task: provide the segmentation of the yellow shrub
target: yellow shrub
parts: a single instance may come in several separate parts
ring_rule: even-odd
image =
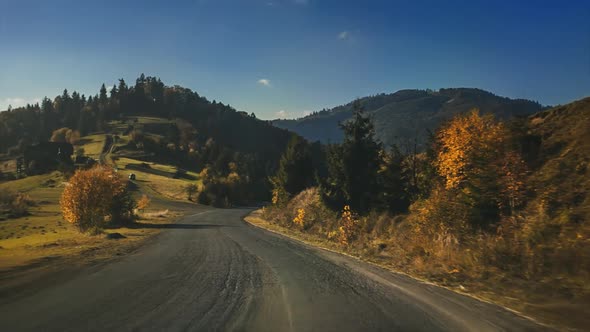
[[[297,211],[297,216],[293,219],[293,223],[302,228],[304,228],[305,224],[305,209],[301,208],[300,207]]]
[[[357,237],[359,232],[359,228],[358,221],[348,205],[344,206],[340,222],[340,225],[338,229],[339,233],[338,239],[341,244],[346,245],[350,245]]]
[[[107,218],[113,219],[115,213],[119,214],[121,209],[125,208],[122,203],[127,203],[122,199],[126,193],[126,182],[116,173],[110,168],[98,166],[88,170],[81,170],[77,171],[66,186],[62,194],[60,202],[63,216],[65,220],[77,226],[80,231],[86,231],[93,228],[102,228]]]

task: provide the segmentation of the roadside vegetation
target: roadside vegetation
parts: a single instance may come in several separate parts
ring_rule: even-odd
[[[108,223],[115,224],[128,224],[134,221],[134,210],[137,205],[128,188],[127,182],[110,167],[97,166],[87,170],[78,170],[69,180],[61,196],[60,203],[64,219],[73,224],[82,232],[89,231],[96,233],[100,232]]]
[[[175,169],[169,177],[177,180],[189,180],[199,187],[199,192],[191,195],[191,199],[221,207],[270,200],[270,185],[267,174],[276,172],[277,163],[290,135],[287,131],[274,127],[270,122],[258,120],[253,113],[240,112],[215,100],[211,101],[188,89],[178,86],[166,86],[159,78],[142,75],[131,85],[121,78],[117,84],[110,87],[102,86],[96,95],[85,96],[75,91],[64,90],[62,94],[51,99],[46,97],[39,103],[0,112],[0,158],[17,158],[33,144],[50,141],[75,144],[75,150],[84,145],[83,154],[97,161],[123,168],[128,164],[174,165]],[[183,184],[174,192],[169,188],[161,190],[158,185],[151,188],[166,195],[188,199]],[[150,169],[139,166],[138,170],[153,175],[167,176],[168,170]],[[202,184],[195,175],[203,172],[207,175]],[[136,161],[128,163],[123,157]],[[116,161],[120,156],[122,166]]]
[[[468,293],[497,301],[546,321],[569,324],[574,327],[588,326],[590,295],[590,228],[586,222],[590,214],[589,187],[587,172],[590,130],[587,125],[590,99],[571,104],[507,123],[475,110],[458,116],[441,126],[432,137],[427,151],[420,152],[394,147],[386,149],[376,139],[371,121],[357,104],[352,121],[343,124],[344,143],[328,146],[326,169],[316,168],[314,177],[309,145],[296,137],[291,140],[280,162],[279,170],[272,180],[274,186],[272,203],[252,217],[253,222],[316,244],[352,254]],[[562,321],[564,313],[570,317],[567,323]]]
[[[180,211],[170,211],[159,202],[154,203],[152,199],[166,200],[171,197],[152,190],[150,186],[173,181],[188,182],[146,173],[146,177],[135,183],[127,185],[128,170],[114,172],[112,167],[98,167],[80,171],[76,176],[72,165],[38,175],[31,175],[17,179],[14,175],[17,167],[7,163],[10,167],[2,167],[9,174],[0,181],[0,273],[3,277],[16,276],[18,280],[7,281],[0,289],[33,278],[32,273],[24,273],[34,270],[40,273],[55,269],[59,266],[82,264],[101,259],[108,259],[130,250],[146,239],[159,231],[158,225],[172,221],[180,216]],[[88,150],[97,160],[104,149],[106,134],[96,134],[80,137],[75,146],[85,157]],[[173,169],[168,165],[153,164],[154,168]],[[108,239],[115,233],[119,234],[116,243]],[[69,204],[60,205],[60,200],[65,201],[69,196]],[[133,198],[138,201],[135,209],[131,203]],[[140,162],[129,158],[128,162]],[[90,214],[94,214],[92,218],[86,218]],[[68,217],[64,218],[64,209]],[[143,177],[144,173],[136,172]]]
[[[34,203],[29,196],[23,193],[17,192],[11,192],[9,189],[4,191],[0,192],[0,220],[3,220],[13,218],[17,218],[23,216],[28,215],[30,206],[34,205]]]

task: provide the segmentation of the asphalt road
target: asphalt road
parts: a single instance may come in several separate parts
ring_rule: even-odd
[[[212,209],[199,212],[169,226],[153,241],[134,253],[106,265],[85,269],[74,277],[0,306],[0,331],[213,331],[217,330],[262,331],[540,331],[541,327],[504,309],[384,270],[348,257],[310,247],[246,224],[240,218],[250,211],[246,209]]]

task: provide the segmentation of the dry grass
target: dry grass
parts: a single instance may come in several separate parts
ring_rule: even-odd
[[[93,158],[98,160],[103,149],[106,139],[106,135],[102,134],[95,134],[93,135],[85,136],[79,141],[83,143],[78,146],[83,148],[86,155]]]
[[[0,172],[7,173],[16,173],[16,160],[14,159],[10,159],[12,160],[0,161]]]
[[[173,174],[177,171],[177,167],[172,165],[168,165],[142,161],[130,158],[122,157],[117,157],[116,160],[116,165],[121,168],[125,168],[128,164],[136,164],[134,165],[141,164],[148,165],[150,168],[169,173]],[[192,173],[192,175],[197,175],[196,173]]]
[[[156,199],[152,207],[141,212],[139,222],[129,227],[110,228],[97,235],[82,234],[72,225],[63,220],[59,204],[59,200],[66,181],[59,172],[27,177],[22,179],[0,183],[0,191],[25,193],[35,204],[29,208],[29,215],[0,221],[0,277],[3,281],[0,286],[0,293],[26,285],[38,285],[46,273],[59,271],[67,268],[110,259],[135,249],[160,230],[152,225],[169,223],[182,216],[179,212],[167,210],[164,197],[183,197],[182,188],[187,184],[186,180],[173,179],[143,172],[133,171],[138,177],[138,192],[147,193]],[[106,135],[102,134],[95,134],[82,138],[82,145],[86,154],[98,159],[102,151]],[[151,164],[155,169],[166,171],[176,170],[171,166],[167,165]],[[106,239],[106,233],[119,233],[125,237],[117,240]],[[122,169],[121,175],[125,177],[131,172]],[[123,162],[141,163],[139,161],[130,159]],[[119,140],[116,144],[123,144],[125,140]],[[151,224],[142,228],[141,224]]]
[[[261,210],[252,211],[254,212],[243,218],[249,223],[261,228],[277,233],[286,235],[312,245],[322,248],[338,251],[342,251],[342,248],[334,242],[322,237],[316,235],[303,232],[296,228],[288,227],[269,222],[264,216],[264,212]]]
[[[140,117],[136,117],[137,121],[137,123],[142,124],[167,124],[174,123],[174,121],[164,118],[154,117],[142,116],[138,116]]]
[[[141,187],[147,187],[153,192],[168,198],[180,200],[186,200],[187,196],[184,188],[189,184],[197,184],[199,187],[203,184],[201,180],[192,181],[180,178],[177,179],[150,173],[135,169],[124,169],[129,164],[139,164],[143,163],[142,161],[123,157],[119,157],[114,162],[119,169],[119,173],[126,177],[133,172],[136,176],[136,183]],[[177,171],[175,166],[153,163],[149,162],[148,164],[152,168],[172,174]],[[198,179],[198,174],[193,172],[187,172],[188,175]]]
[[[150,212],[143,212],[139,214],[139,217],[142,219],[147,219],[164,218],[169,215],[170,211],[167,209],[165,210],[161,210]]]
[[[82,255],[90,251],[98,253],[104,252],[104,257],[108,257],[108,253],[114,250],[124,250],[130,246],[136,245],[141,241],[156,233],[158,229],[150,228],[127,228],[107,229],[104,233],[117,232],[127,237],[116,242],[104,238],[104,234],[91,236],[79,233],[74,226],[63,220],[58,202],[62,192],[64,180],[58,172],[48,174],[33,176],[0,184],[0,190],[8,190],[27,193],[36,204],[30,208],[30,215],[14,219],[0,221],[0,271],[8,271],[32,264],[46,257],[77,258],[85,261],[88,257]],[[141,214],[142,222],[159,223],[167,223],[179,216],[178,213],[156,209],[147,209]]]

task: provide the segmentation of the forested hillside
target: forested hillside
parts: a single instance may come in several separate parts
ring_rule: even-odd
[[[207,167],[212,190],[223,191],[213,179],[225,178],[231,174],[237,175],[242,186],[255,186],[256,198],[263,199],[268,195],[267,174],[273,172],[291,134],[255,117],[255,115],[237,111],[230,106],[214,101],[210,101],[189,89],[178,86],[167,86],[158,78],[146,77],[142,74],[133,85],[129,85],[121,78],[119,84],[109,88],[102,86],[98,94],[91,96],[82,95],[75,91],[66,90],[54,99],[44,98],[42,103],[0,112],[0,154],[6,158],[20,156],[30,144],[51,140],[71,140],[71,136],[79,138],[95,132],[112,132],[114,123],[128,125],[127,134],[132,134],[133,143],[157,158],[193,171],[200,172]],[[165,125],[156,125],[142,129],[127,123],[126,119],[132,116],[146,116],[171,120]],[[52,137],[56,130],[64,128]]]
[[[457,114],[465,112],[473,108],[477,108],[483,113],[493,113],[499,118],[506,119],[513,116],[529,115],[543,109],[541,105],[533,101],[500,97],[484,90],[467,88],[452,88],[435,91],[429,90],[401,90],[391,94],[381,94],[363,98],[359,100],[365,111],[373,118],[376,132],[376,137],[387,146],[404,144],[408,141],[416,139],[421,143],[425,142],[429,130],[434,130],[440,124]],[[291,120],[276,120],[272,123],[278,127],[287,129],[297,133],[312,141],[318,140],[324,143],[342,142],[343,136],[338,124],[349,119],[352,115],[353,102],[344,105],[314,113],[301,119]]]
[[[353,118],[342,126],[344,141],[327,147],[327,175],[314,182],[309,173],[302,171],[310,156],[304,145],[292,140],[283,156],[274,180],[273,205],[262,210],[261,217],[270,221],[272,227],[300,238],[341,250],[465,291],[492,299],[550,322],[563,322],[562,315],[568,314],[568,326],[588,326],[590,291],[587,280],[590,276],[590,181],[590,97],[568,104],[515,119],[505,119],[475,110],[455,115],[435,130],[424,151],[403,152],[396,148],[388,149],[379,142],[373,122],[355,102]],[[499,115],[514,114],[515,109],[494,112]]]

